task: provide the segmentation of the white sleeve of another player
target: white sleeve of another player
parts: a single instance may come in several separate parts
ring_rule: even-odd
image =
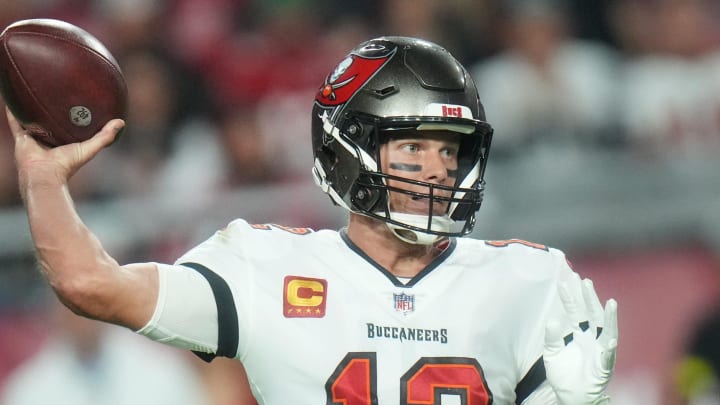
[[[185,266],[161,264],[157,263],[159,280],[158,299],[154,313],[150,321],[141,329],[136,332],[158,342],[184,349],[208,353],[216,353],[218,345],[218,331],[217,308],[213,292],[207,280],[198,272]]]

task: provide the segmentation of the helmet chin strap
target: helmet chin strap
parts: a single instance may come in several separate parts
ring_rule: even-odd
[[[409,244],[426,245],[432,244],[445,236],[438,235],[405,228],[399,225],[386,222],[393,234],[401,240]],[[395,221],[420,228],[427,226],[427,216],[414,214],[390,212],[390,218]],[[449,232],[451,226],[454,221],[446,216],[433,216],[431,223],[431,230],[439,232]]]

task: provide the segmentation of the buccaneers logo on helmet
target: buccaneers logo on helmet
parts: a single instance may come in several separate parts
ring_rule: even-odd
[[[331,74],[327,76],[323,84],[316,95],[316,100],[319,104],[329,107],[341,105],[347,102],[392,56],[392,51],[380,56],[368,57],[352,54],[348,56],[338,64]]]

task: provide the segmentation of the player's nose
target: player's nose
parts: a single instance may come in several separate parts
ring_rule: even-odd
[[[426,158],[424,164],[423,164],[425,181],[440,184],[446,180],[448,176],[448,169],[446,160],[440,150],[433,150],[426,154]]]

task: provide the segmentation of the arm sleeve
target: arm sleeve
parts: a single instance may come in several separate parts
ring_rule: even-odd
[[[153,316],[147,324],[136,332],[153,340],[179,348],[205,353],[216,353],[218,346],[218,311],[213,291],[207,279],[197,271],[186,266],[176,265],[156,264],[159,278],[159,285],[158,298]]]

